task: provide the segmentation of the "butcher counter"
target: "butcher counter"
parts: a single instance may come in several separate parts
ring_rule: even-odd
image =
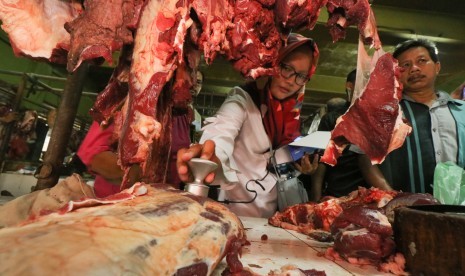
[[[269,225],[266,219],[259,218],[241,217],[243,223],[246,230],[247,240],[251,243],[243,248],[241,260],[242,264],[256,273],[262,275],[267,275],[272,270],[279,270],[282,266],[290,264],[304,270],[310,269],[323,270],[328,276],[347,275],[393,275],[386,273],[379,272],[374,266],[363,265],[365,266],[353,265],[344,261],[332,261],[322,256],[325,250],[330,244],[316,241],[304,235],[291,230],[287,230]],[[216,276],[221,275],[227,265],[224,259],[218,266],[213,274]]]

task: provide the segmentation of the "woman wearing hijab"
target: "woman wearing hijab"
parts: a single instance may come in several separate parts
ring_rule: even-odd
[[[179,152],[178,170],[181,180],[187,181],[189,177],[187,168],[184,162],[195,156],[200,155],[200,151],[194,152],[202,146],[203,152],[201,157],[215,160],[222,167],[217,172],[212,185],[220,185],[225,192],[225,198],[229,208],[238,215],[257,217],[271,217],[277,209],[276,175],[269,171],[270,152],[291,142],[300,135],[300,124],[299,117],[305,89],[305,85],[315,71],[318,58],[318,50],[316,44],[310,39],[298,34],[290,34],[285,45],[280,52],[277,61],[276,73],[272,76],[260,79],[232,89],[225,101],[214,117],[206,119],[200,145]],[[311,165],[307,157],[302,160],[301,166],[308,167],[317,166],[317,158]],[[212,140],[216,146],[212,158],[205,153],[205,148],[211,153]],[[210,175],[205,181],[211,180]]]

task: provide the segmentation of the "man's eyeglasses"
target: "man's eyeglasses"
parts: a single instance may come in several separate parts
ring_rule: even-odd
[[[295,76],[295,83],[298,85],[302,86],[306,84],[309,80],[310,78],[305,74],[297,73],[293,67],[284,63],[280,63],[280,73],[283,78],[288,79],[292,77],[293,76]]]

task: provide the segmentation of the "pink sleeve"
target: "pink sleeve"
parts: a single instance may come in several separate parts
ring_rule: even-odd
[[[86,166],[89,166],[92,159],[96,154],[106,151],[111,151],[112,149],[110,146],[110,140],[112,136],[114,125],[112,124],[107,128],[102,130],[97,122],[94,121],[89,130],[86,136],[78,150],[77,154],[82,161]]]

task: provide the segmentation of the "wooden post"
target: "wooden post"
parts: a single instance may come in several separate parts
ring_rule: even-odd
[[[52,187],[58,182],[60,174],[60,170],[63,165],[64,158],[66,153],[66,147],[69,141],[72,131],[74,122],[77,112],[83,88],[84,81],[87,75],[89,68],[88,62],[84,62],[71,74],[69,74],[66,82],[61,101],[58,107],[56,120],[51,135],[49,145],[45,154],[43,163],[39,169],[36,176],[38,179],[35,190],[39,190]]]

